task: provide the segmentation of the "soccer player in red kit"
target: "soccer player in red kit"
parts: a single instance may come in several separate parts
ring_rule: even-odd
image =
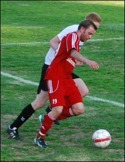
[[[74,24],[65,28],[54,37],[51,39],[49,43],[51,47],[50,48],[46,55],[44,64],[42,67],[41,71],[41,75],[38,88],[36,97],[32,102],[25,106],[22,110],[18,115],[14,121],[7,127],[7,133],[9,134],[9,138],[14,139],[19,139],[20,137],[19,132],[18,132],[21,127],[38,109],[43,108],[45,104],[48,100],[48,90],[45,79],[44,78],[46,71],[51,63],[55,56],[55,52],[57,49],[59,44],[64,36],[72,32],[77,31],[79,24]],[[88,95],[89,91],[88,87],[87,86],[83,80],[77,75],[73,73],[72,76],[83,98]],[[93,12],[86,15],[85,19],[89,19],[90,20],[99,28],[100,25],[102,20],[101,19],[100,15],[99,15],[96,13]],[[72,109],[73,113],[77,115],[79,113],[80,115],[80,110],[78,109]],[[48,113],[51,111],[51,107],[48,106],[46,109],[47,114]],[[84,44],[84,42],[80,42],[80,46],[81,48]],[[42,118],[43,120],[42,114],[39,116],[40,122]],[[59,123],[56,119],[55,122],[54,120],[55,124],[59,124],[60,122]]]
[[[44,140],[47,133],[52,126],[53,123],[56,119],[69,117],[73,115],[73,113],[70,107],[77,107],[83,111],[84,113],[84,106],[81,95],[71,75],[77,63],[77,61],[87,64],[90,68],[97,69],[99,68],[99,64],[94,61],[92,61],[82,56],[79,52],[79,43],[80,41],[84,42],[91,38],[96,31],[97,28],[94,23],[90,20],[85,20],[80,23],[77,31],[72,33],[70,33],[63,38],[57,50],[56,56],[47,70],[45,77],[46,82],[47,81],[49,96],[50,104],[52,108],[52,111],[45,115],[39,131],[39,132],[34,140],[34,141],[38,146],[42,147],[46,147],[47,145]],[[67,107],[65,98],[67,98],[70,105],[69,107],[70,111],[67,111]],[[65,114],[65,116],[62,115]]]

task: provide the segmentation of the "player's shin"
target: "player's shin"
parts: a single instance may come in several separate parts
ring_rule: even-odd
[[[54,121],[54,120],[50,118],[48,114],[47,113],[44,117],[44,119],[40,128],[39,133],[38,133],[36,138],[40,138],[40,136],[43,140],[44,139],[47,133],[52,126],[52,125]]]

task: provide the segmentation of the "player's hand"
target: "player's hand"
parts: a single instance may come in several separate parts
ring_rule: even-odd
[[[89,67],[95,70],[99,69],[99,64],[98,63],[94,61],[88,60],[86,63]]]

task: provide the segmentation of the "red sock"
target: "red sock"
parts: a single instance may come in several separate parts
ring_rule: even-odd
[[[47,113],[44,117],[44,119],[42,123],[42,127],[41,125],[39,132],[37,136],[37,138],[41,137],[43,140],[45,138],[46,134],[52,126],[53,122],[53,121],[48,115]]]
[[[64,107],[62,112],[61,115],[55,120],[62,120],[67,118],[70,117],[74,116],[74,115],[71,108],[66,108]]]

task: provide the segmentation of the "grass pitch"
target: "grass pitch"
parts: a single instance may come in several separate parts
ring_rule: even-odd
[[[66,120],[62,121],[60,126],[54,125],[47,138],[48,145],[48,149],[42,149],[36,146],[33,141],[40,126],[38,119],[39,114],[45,112],[44,108],[36,112],[19,130],[22,139],[18,141],[8,139],[6,128],[17,116],[25,106],[35,98],[37,86],[26,84],[17,80],[2,75],[1,80],[1,161],[124,161],[124,108],[119,105],[124,103],[124,41],[124,9],[122,1],[118,2],[107,1],[109,2],[73,1],[20,1],[1,1],[1,13],[2,19],[1,26],[2,32],[1,45],[1,71],[21,78],[35,82],[39,82],[41,67],[44,62],[44,58],[49,46],[47,42],[60,31],[68,25],[77,24],[90,12],[96,12],[100,14],[103,20],[102,24],[97,32],[93,37],[92,41],[88,41],[84,46],[81,51],[86,57],[97,61],[100,65],[100,69],[97,71],[90,70],[87,66],[76,68],[75,71],[85,82],[87,84],[90,91],[90,96],[103,99],[103,101],[92,100],[86,97],[84,101],[86,109],[86,113],[82,115],[73,117]],[[94,131],[102,128],[108,130],[112,137],[112,142],[107,148],[103,149],[96,148],[93,144],[91,138]],[[118,105],[113,104],[111,101],[119,103]],[[45,107],[49,104],[47,103]]]

